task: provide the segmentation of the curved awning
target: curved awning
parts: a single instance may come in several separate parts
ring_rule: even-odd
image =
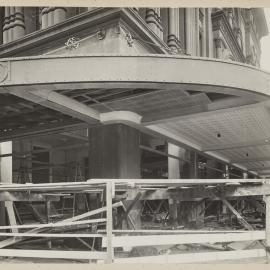
[[[241,165],[245,168],[260,172],[260,166],[270,169],[270,150],[268,146],[270,139],[269,103],[270,91],[270,74],[257,68],[243,64],[212,59],[181,56],[163,55],[78,55],[74,56],[45,56],[2,59],[0,63],[0,95],[13,95],[88,123],[100,124],[106,118],[103,113],[109,113],[109,123],[114,121],[115,111],[128,111],[135,114],[128,120],[127,115],[122,119],[125,123],[137,121],[133,124],[142,129],[164,137],[174,142],[186,145],[209,154],[230,163]],[[115,121],[122,122],[118,112]],[[13,126],[10,136],[17,132]],[[264,163],[258,163],[260,159],[264,159]],[[5,113],[0,119],[5,119]],[[12,103],[8,106],[17,106]],[[6,131],[5,137],[10,133]]]
[[[138,88],[138,83],[142,88],[161,89],[185,89],[209,92],[217,92],[239,96],[254,97],[257,95],[270,95],[270,74],[251,66],[232,62],[226,62],[212,59],[165,55],[135,55],[130,56],[126,55],[77,55],[75,56],[45,56],[2,59],[0,63],[0,86],[2,89],[16,86],[22,88],[33,86],[30,88],[39,90],[42,84],[42,89],[57,90],[65,89],[67,86],[73,89],[80,88],[84,88],[91,89],[99,87],[109,88],[122,87],[129,87]]]

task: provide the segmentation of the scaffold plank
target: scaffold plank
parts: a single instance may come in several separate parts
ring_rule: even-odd
[[[266,253],[264,249],[253,249],[251,250],[228,251],[208,252],[203,252],[188,254],[178,254],[170,255],[150,256],[136,257],[128,258],[121,258],[115,259],[115,263],[187,263],[208,262],[212,261],[231,260],[235,260],[239,259],[252,258],[265,257]]]
[[[250,241],[261,240],[265,239],[265,231],[248,231],[244,233],[229,233],[224,236],[224,233],[202,234],[190,234],[174,235],[176,234],[170,235],[162,235],[158,234],[156,235],[122,236],[113,236],[113,247],[125,247],[129,246],[133,247],[140,246],[147,246],[170,245],[184,244],[199,243],[210,243],[221,242],[244,241]],[[102,237],[102,246],[106,248],[106,241],[107,241],[106,237]]]

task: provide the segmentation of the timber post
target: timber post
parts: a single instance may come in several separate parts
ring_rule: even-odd
[[[265,225],[266,241],[266,245],[265,249],[266,249],[267,262],[269,265],[270,261],[270,194],[264,196],[265,206],[266,204],[265,221]]]
[[[110,181],[107,181],[106,186],[106,196],[107,218],[106,226],[107,238],[107,254],[106,263],[112,263],[114,258],[114,252],[112,240],[113,234],[112,236],[113,224],[112,205],[112,201],[114,188],[113,185],[115,184]]]

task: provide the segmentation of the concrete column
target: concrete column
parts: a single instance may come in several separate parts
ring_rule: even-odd
[[[53,10],[54,16],[54,18],[53,23],[56,24],[61,22],[65,20],[66,18],[66,12],[67,12],[66,8],[62,7],[56,7],[54,11]]]
[[[15,7],[15,20],[13,30],[13,39],[15,40],[25,35],[25,29],[24,18],[23,7]]]
[[[139,131],[131,127],[121,124],[113,124],[89,129],[89,174],[90,178],[124,179],[137,178],[141,178],[140,165],[140,152],[139,145],[140,135]],[[141,204],[139,200],[133,207],[129,214],[132,218],[137,228],[141,228],[140,214]]]
[[[179,160],[174,158],[168,157],[168,178],[171,179],[179,179],[180,177],[180,162]],[[168,143],[168,154],[171,155],[179,157],[180,155],[180,147],[177,146],[170,143]]]

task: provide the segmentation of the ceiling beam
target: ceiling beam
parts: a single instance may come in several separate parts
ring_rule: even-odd
[[[68,115],[83,121],[91,124],[99,122],[99,112],[73,99],[63,95],[51,90],[28,90],[20,91],[12,90],[10,93],[43,106],[60,112],[64,114],[64,115]]]
[[[268,105],[269,102],[264,101],[260,102],[256,102],[252,99],[237,97],[232,98],[227,98],[223,100],[217,101],[207,104],[202,104],[204,105],[198,104],[199,105],[189,107],[189,109],[185,108],[181,110],[178,110],[178,115],[173,115],[173,112],[171,115],[163,116],[158,120],[145,118],[142,122],[146,125],[150,125],[154,124],[165,123],[169,121],[180,121],[190,119],[190,117],[212,116],[214,112],[215,113],[220,113],[231,112],[232,108],[236,108],[241,110],[264,106]]]
[[[78,123],[78,120],[72,120],[66,121],[59,123],[60,122],[55,123],[51,123],[43,125],[38,125],[34,127],[23,129],[17,130],[15,131],[2,133],[0,136],[0,142],[8,141],[13,140],[17,140],[28,139],[33,137],[50,135],[52,134],[56,134],[67,131],[72,130],[77,130],[81,128],[86,127],[84,123]]]
[[[249,168],[249,170],[254,171],[261,171],[270,170],[270,166],[266,166],[268,167],[253,167]]]
[[[80,140],[88,142],[89,141],[88,136],[84,136],[79,134],[77,134],[73,132],[64,132],[62,133],[61,134],[61,135],[65,135],[64,136]]]
[[[200,146],[191,142],[172,132],[157,125],[152,125],[144,128],[143,129],[140,125],[139,129],[143,132],[145,133],[165,140],[181,147],[195,151],[208,158],[213,159],[219,160],[220,162],[225,164],[229,164],[233,167],[234,167],[243,171],[248,171],[246,167],[240,164],[235,163],[233,164],[227,159],[225,157],[218,153],[213,152],[207,153],[202,152]],[[256,172],[249,172],[255,175],[257,175]]]
[[[270,156],[266,156],[264,157],[251,158],[247,158],[239,159],[231,160],[231,163],[246,163],[251,162],[266,161],[270,161]]]
[[[227,145],[229,144],[224,144],[214,145],[210,147],[203,148],[202,151],[206,152],[211,151],[217,151],[233,149],[237,149],[249,147],[254,147],[266,145],[270,145],[270,137],[267,138],[259,140],[255,140],[241,143],[233,144]]]

